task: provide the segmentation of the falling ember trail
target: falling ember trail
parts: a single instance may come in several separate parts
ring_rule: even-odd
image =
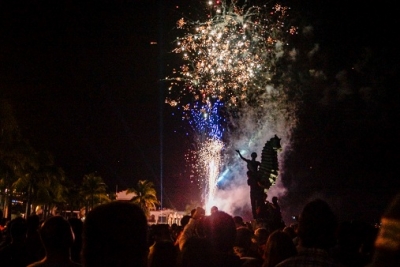
[[[212,202],[214,198],[217,188],[217,182],[220,171],[221,163],[221,152],[224,146],[224,145],[220,140],[214,139],[210,139],[203,143],[203,144],[199,154],[200,167],[201,167],[206,178],[206,183],[204,189],[204,196],[206,213],[210,211],[211,207],[214,203]]]

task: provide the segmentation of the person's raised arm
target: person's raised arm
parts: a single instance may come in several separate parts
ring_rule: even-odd
[[[179,241],[179,248],[182,252],[184,245],[189,238],[197,235],[196,233],[196,229],[200,219],[205,216],[205,211],[202,207],[197,207],[196,210],[190,219],[188,223],[184,228],[181,234]]]
[[[241,159],[247,162],[249,160],[245,158],[244,158],[240,152],[241,151],[237,150],[236,151],[239,155]]]

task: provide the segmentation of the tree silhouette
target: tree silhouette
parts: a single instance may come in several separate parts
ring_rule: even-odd
[[[15,189],[15,184],[18,179],[26,175],[28,169],[34,168],[34,163],[32,155],[35,153],[33,149],[26,140],[23,140],[11,106],[6,100],[0,100],[0,192],[3,196],[4,202],[7,207],[7,215],[6,217],[9,221],[11,218],[12,200]]]
[[[139,180],[139,181],[136,188],[131,188],[127,189],[127,193],[133,193],[136,195],[130,201],[140,206],[147,216],[149,213],[151,209],[156,207],[159,203],[154,185],[153,183],[147,180]]]
[[[98,203],[109,202],[110,200],[106,193],[107,187],[102,178],[102,177],[95,172],[92,173],[84,175],[82,183],[81,191],[84,198],[86,202],[86,211],[93,209],[94,205]]]

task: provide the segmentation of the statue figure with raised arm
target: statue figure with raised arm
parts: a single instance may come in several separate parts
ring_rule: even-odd
[[[253,152],[251,155],[251,160],[244,157],[242,155],[239,150],[236,150],[236,151],[239,155],[242,160],[246,161],[247,165],[248,172],[249,171],[250,171],[256,174],[258,171],[259,167],[261,164],[260,162],[256,160],[257,156],[257,153]]]

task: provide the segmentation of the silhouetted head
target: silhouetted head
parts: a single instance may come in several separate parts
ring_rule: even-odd
[[[147,220],[144,213],[140,207],[131,203],[115,201],[98,206],[88,213],[86,220],[84,221],[83,238],[82,260],[84,267],[105,267],[113,266],[117,267],[130,266],[146,266],[148,248],[147,243],[147,233],[148,229]]]
[[[171,237],[171,233],[168,224],[157,224],[153,225],[150,231],[150,234],[155,241],[166,240],[172,241]]]
[[[264,246],[266,242],[270,233],[266,228],[262,227],[258,228],[254,231],[254,233],[253,242],[260,246],[264,244]]]
[[[337,222],[336,218],[329,205],[324,201],[320,199],[316,199],[306,204],[299,218],[298,234],[300,239],[301,245],[308,248],[316,248],[327,249],[331,247],[335,244],[336,240],[335,234],[337,226]]]
[[[40,219],[38,215],[34,214],[33,215],[29,215],[26,220],[27,224],[28,231],[28,235],[30,233],[35,232],[39,229],[40,223]]]
[[[212,258],[212,249],[209,240],[197,236],[193,236],[188,239],[182,249],[181,256],[181,265],[179,266],[186,267],[196,267],[213,266],[211,258]]]
[[[291,238],[292,239],[296,237],[297,235],[295,230],[294,227],[288,226],[286,226],[282,231],[289,235]]]
[[[273,204],[277,204],[278,200],[279,199],[275,196],[273,197],[272,198],[272,202]]]
[[[246,226],[245,225],[243,218],[240,216],[234,216],[233,219],[237,228],[240,227]]]
[[[263,266],[268,267],[272,267],[284,260],[297,254],[296,248],[292,240],[289,235],[279,230],[276,230],[270,234],[267,240],[265,249],[263,257],[265,262]]]
[[[27,224],[25,219],[21,217],[18,217],[10,221],[9,225],[10,229],[10,234],[13,240],[18,239],[25,239],[27,231]]]
[[[252,245],[252,241],[253,233],[250,229],[243,227],[237,229],[236,238],[234,244],[234,246],[242,249],[244,251],[242,252],[247,252],[250,248]]]
[[[218,207],[214,206],[212,207],[211,208],[211,213],[217,212],[218,211]]]
[[[257,154],[258,153],[254,152],[252,153],[251,154],[251,158],[253,159],[257,158]]]
[[[219,252],[223,252],[232,251],[236,236],[236,226],[232,216],[222,211],[218,211],[204,218],[204,232],[206,239],[210,241],[212,248]]]
[[[180,222],[182,227],[186,226],[186,223],[187,225],[191,217],[190,215],[186,215],[184,216],[183,216]]]
[[[47,219],[43,224],[39,231],[42,242],[47,252],[52,251],[58,251],[69,250],[73,243],[74,239],[74,235],[71,227],[68,221],[63,218],[64,217],[58,216],[54,216]]]
[[[153,247],[153,249],[152,254],[149,255],[148,262],[148,266],[151,267],[176,267],[177,265],[178,253],[178,249],[174,244],[173,242],[156,242]]]

